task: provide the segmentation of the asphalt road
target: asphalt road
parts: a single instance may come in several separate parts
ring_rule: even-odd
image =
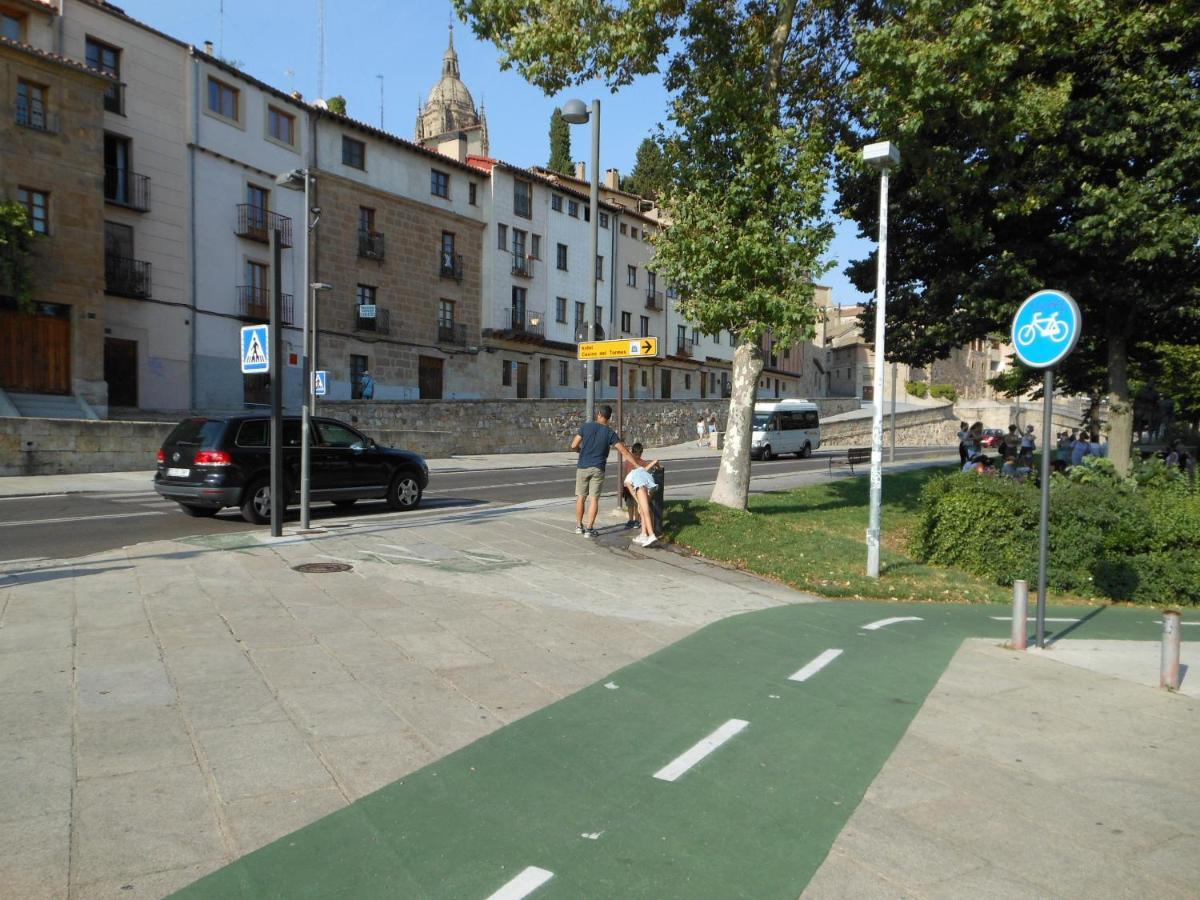
[[[73,558],[146,541],[176,538],[200,534],[231,533],[261,528],[244,523],[237,511],[230,508],[211,520],[186,517],[175,504],[161,499],[147,482],[145,490],[119,493],[76,493],[0,498],[0,561],[45,558]],[[383,522],[390,518],[406,518],[454,508],[500,506],[540,499],[571,496],[574,488],[574,466],[565,465],[552,467],[434,472],[419,511],[393,514],[383,501],[360,502],[350,510],[337,510],[329,504],[313,505],[313,524],[341,519],[369,517]],[[666,487],[668,499],[677,489],[712,483],[720,460],[715,458],[669,460]],[[809,460],[783,459],[754,463],[753,478],[825,470],[830,453],[818,452]],[[929,455],[930,448],[898,448],[897,459]],[[614,465],[610,465],[610,488],[615,490]],[[289,510],[290,521],[298,519],[298,509]]]

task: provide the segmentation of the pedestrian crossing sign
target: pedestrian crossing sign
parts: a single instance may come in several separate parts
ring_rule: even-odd
[[[269,351],[268,324],[246,326],[241,329],[241,370],[243,374],[265,373],[269,371]]]

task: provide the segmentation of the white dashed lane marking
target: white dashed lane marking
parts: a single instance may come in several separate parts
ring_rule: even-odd
[[[750,724],[747,720],[731,719],[653,775],[655,779],[671,782],[675,781],[702,760],[743,730]]]
[[[877,630],[892,624],[900,623],[910,621],[923,621],[922,617],[913,617],[894,617],[878,620],[861,627],[866,631],[870,631]]]
[[[553,872],[530,865],[498,890],[489,896],[487,900],[519,900],[526,897],[553,877]]]
[[[827,649],[789,677],[789,681],[804,682],[817,673],[843,653],[843,649]]]

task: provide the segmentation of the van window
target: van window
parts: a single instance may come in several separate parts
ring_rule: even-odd
[[[811,429],[819,427],[819,416],[817,411],[813,410],[814,411],[807,411],[801,414],[803,418],[803,427],[806,428]]]
[[[770,413],[756,412],[753,418],[753,430],[763,430],[767,428],[768,421]]]

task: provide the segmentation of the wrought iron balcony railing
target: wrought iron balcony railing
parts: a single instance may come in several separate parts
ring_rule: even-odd
[[[106,201],[140,211],[148,211],[150,207],[150,178],[133,172],[126,168],[111,166],[105,166],[104,195]]]
[[[533,278],[533,265],[534,261],[532,257],[522,255],[515,253],[512,256],[512,274],[522,277],[529,278]]]
[[[692,358],[694,351],[694,341],[684,339],[676,341],[676,356]]]
[[[361,229],[358,233],[358,255],[363,258],[376,259],[383,259],[385,255],[385,238],[383,233]]]
[[[238,314],[240,318],[256,321],[269,321],[271,312],[271,293],[269,289],[249,285],[237,286]],[[292,294],[282,293],[281,297],[282,305],[282,323],[289,325],[294,324],[293,313],[293,298]]]
[[[455,254],[443,251],[440,255],[440,275],[443,277],[451,277],[459,281],[463,279],[464,269],[463,258],[461,254]]]
[[[540,312],[516,309],[501,311],[499,329],[517,335],[525,335],[543,337],[545,332],[545,315]]]
[[[105,291],[109,294],[137,299],[145,299],[151,297],[151,264],[148,262],[106,253],[105,258]]]
[[[438,343],[449,344],[460,346],[467,346],[467,329],[465,324],[459,323],[439,323],[438,328]]]
[[[663,309],[663,292],[648,288],[646,292],[646,301],[645,306],[647,310],[660,311]]]
[[[269,244],[271,232],[277,229],[281,232],[281,248],[292,248],[292,219],[273,212],[267,209],[247,203],[237,204],[236,235]]]
[[[390,318],[389,311],[376,306],[374,317],[364,317],[360,311],[356,315],[355,330],[384,335],[390,334]]]

